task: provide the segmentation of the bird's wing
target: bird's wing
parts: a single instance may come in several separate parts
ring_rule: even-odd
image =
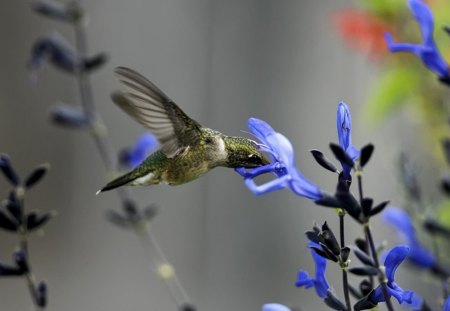
[[[160,143],[162,151],[170,158],[181,152],[185,148],[198,142],[200,138],[200,124],[186,115],[175,103],[156,86],[147,79],[138,73],[126,67],[118,67],[114,70],[120,81],[126,88],[125,92],[116,91],[112,93],[111,97],[114,103],[116,104],[129,115],[142,125],[150,130],[156,136]]]

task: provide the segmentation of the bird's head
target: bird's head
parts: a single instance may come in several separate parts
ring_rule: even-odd
[[[252,140],[246,138],[238,137],[224,137],[225,146],[227,151],[227,161],[226,166],[233,168],[241,167],[248,168],[254,168],[270,164],[270,162],[266,156],[259,150],[256,142]]]

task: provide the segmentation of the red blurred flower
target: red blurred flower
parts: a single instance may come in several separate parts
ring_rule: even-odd
[[[378,58],[383,54],[388,51],[384,37],[384,33],[392,30],[386,22],[364,11],[353,9],[350,9],[336,13],[333,19],[339,33],[347,44],[352,47],[361,52],[368,53],[371,57]]]

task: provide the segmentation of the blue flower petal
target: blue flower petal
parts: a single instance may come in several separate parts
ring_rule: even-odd
[[[274,131],[272,127],[264,121],[251,117],[248,121],[249,128],[252,134],[261,141],[262,145],[259,146],[261,150],[270,153],[273,162],[265,166],[249,170],[242,168],[237,168],[236,171],[243,177],[248,188],[257,195],[264,194],[286,188],[288,188],[298,195],[314,200],[319,200],[322,196],[320,188],[304,177],[297,169],[295,165],[295,155],[292,145],[288,139],[283,135]],[[264,173],[273,173],[277,178],[264,184],[258,185],[254,182],[254,178]]]
[[[262,311],[292,311],[289,308],[283,305],[275,303],[270,303],[272,304],[267,304],[263,305]]]
[[[360,155],[360,151],[352,145],[351,136],[352,123],[351,119],[351,115],[348,106],[344,102],[340,102],[338,105],[336,122],[339,144],[341,147],[354,162]],[[351,167],[341,162],[343,169],[344,177],[348,179],[351,169]]]
[[[311,248],[311,253],[313,257],[315,263],[316,269],[315,274],[315,278],[310,278],[307,272],[303,270],[299,271],[296,283],[296,287],[302,287],[309,288],[314,287],[318,296],[322,298],[325,298],[330,287],[325,276],[327,263],[326,259],[321,256],[317,254],[315,250]],[[311,247],[315,247],[321,249],[321,247],[318,243],[310,242],[307,244]]]
[[[450,296],[448,297],[447,298],[444,303],[443,310],[444,311],[450,311]]]
[[[135,144],[132,148],[126,149],[121,153],[120,162],[124,165],[133,168],[137,167],[140,164],[145,160],[147,156],[151,154],[156,149],[159,144],[158,140],[153,134],[146,132],[139,137]]]
[[[402,236],[405,241],[410,248],[410,251],[408,255],[408,259],[415,264],[422,267],[429,268],[433,267],[436,263],[436,259],[432,252],[428,249],[423,246],[418,239],[411,219],[408,213],[400,208],[390,207],[383,214],[385,221],[396,228]]]
[[[304,270],[300,270],[298,273],[297,278],[297,280],[295,284],[296,287],[301,287],[310,288],[314,286],[314,279],[310,278],[309,274]]]
[[[408,255],[409,250],[409,246],[397,246],[391,250],[388,254],[385,260],[386,274],[386,276],[388,280],[388,282],[394,282],[395,274],[396,271],[398,267],[404,260]]]
[[[419,0],[409,0],[408,3],[410,10],[420,26],[420,30],[423,38],[426,45],[433,44],[433,36],[434,22],[432,13],[426,4]]]
[[[408,255],[409,250],[409,246],[398,246],[390,250],[387,255],[384,263],[386,271],[387,285],[388,294],[396,299],[400,304],[404,303],[414,310],[418,310],[423,303],[423,299],[418,295],[412,291],[407,290],[403,290],[395,281],[395,273],[400,264],[401,264]],[[372,302],[377,303],[385,301],[381,285],[380,285],[375,288],[370,297]]]
[[[390,51],[393,52],[409,52],[414,54],[420,58],[426,67],[435,73],[441,78],[449,78],[449,67],[448,65],[439,52],[434,41],[433,36],[434,23],[432,14],[428,6],[420,0],[409,0],[409,7],[417,22],[420,28],[423,40],[423,44],[397,43],[393,42],[391,34],[385,34],[385,38]]]

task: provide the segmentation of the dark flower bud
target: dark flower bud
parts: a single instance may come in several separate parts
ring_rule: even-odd
[[[357,311],[371,309],[375,308],[377,305],[377,303],[372,302],[370,299],[370,295],[364,297],[355,303],[354,308],[353,306],[354,311]]]
[[[443,140],[442,143],[444,154],[448,164],[450,165],[450,139],[448,138],[447,138]]]
[[[449,196],[450,196],[450,176],[446,176],[441,179],[441,188],[444,193]]]
[[[43,67],[46,63],[50,63],[62,71],[73,74],[80,70],[86,72],[90,72],[99,68],[107,62],[108,56],[104,53],[100,53],[91,57],[82,58],[78,57],[74,48],[59,34],[56,33],[52,35],[38,39],[32,47],[31,56],[28,66],[31,71],[35,72]]]
[[[342,311],[347,309],[344,303],[339,300],[334,293],[329,290],[328,289],[327,295],[324,300],[325,304],[331,308],[335,310]]]
[[[371,217],[374,216],[379,213],[382,212],[389,203],[391,201],[385,201],[383,202],[382,202],[376,206],[370,211],[370,215]]]
[[[7,231],[15,232],[17,231],[19,226],[18,222],[17,222],[13,220],[4,213],[4,211],[0,210],[0,228],[1,228]]]
[[[450,228],[447,227],[440,223],[434,219],[430,218],[427,218],[424,222],[424,228],[429,232],[433,234],[439,234],[445,236],[450,236]]]
[[[352,183],[352,176],[349,174],[344,174],[344,172],[340,172],[338,176],[338,181],[337,190],[340,191],[338,190],[345,191],[343,190],[350,191],[350,187]]]
[[[64,104],[59,104],[51,109],[49,112],[52,121],[57,125],[69,128],[85,128],[90,124],[89,119],[84,112],[80,110]]]
[[[441,280],[447,280],[450,276],[450,270],[446,267],[438,263],[435,263],[431,268],[431,272],[435,275],[441,278],[443,279]]]
[[[326,259],[336,262],[338,262],[338,258],[330,251],[327,249],[326,245],[322,244],[320,244],[321,248],[314,246],[310,246],[310,248],[314,250],[318,255]]]
[[[128,200],[123,203],[123,208],[127,215],[131,218],[136,217],[138,213],[138,209],[135,202],[130,200]]]
[[[11,220],[16,224],[21,224],[22,220],[22,216],[23,212],[21,206],[18,201],[7,200],[7,201],[5,204],[5,208],[11,216]]]
[[[41,281],[37,287],[36,292],[36,303],[39,307],[44,308],[47,306],[48,289],[46,283],[43,281]]]
[[[354,285],[349,284],[349,292],[357,299],[361,299],[363,296],[361,292],[353,286]]]
[[[372,291],[373,287],[370,281],[366,280],[364,280],[360,282],[359,286],[361,293],[365,296],[369,294]]]
[[[354,253],[359,260],[363,263],[367,265],[375,267],[376,266],[373,261],[369,256],[368,254],[358,248],[355,248],[353,249]]]
[[[361,212],[361,206],[352,194],[351,192],[343,191],[339,191],[336,193],[336,197],[341,203],[341,207],[351,216],[356,220],[359,222],[361,222],[360,216]]]
[[[355,240],[355,245],[362,251],[367,254],[368,254],[368,244],[366,240],[362,238],[358,238],[356,239]]]
[[[423,302],[419,310],[420,311],[432,311],[432,310],[428,305],[425,300],[424,302],[423,300]]]
[[[5,154],[1,154],[0,157],[0,169],[8,180],[15,186],[17,186],[20,184],[20,180],[18,176],[14,170],[11,164],[10,157]]]
[[[22,269],[1,263],[0,264],[0,277],[3,276],[21,276],[25,273]]]
[[[371,198],[364,198],[361,205],[362,211],[364,216],[367,217],[369,216],[372,208],[373,203],[373,199]]]
[[[152,220],[158,213],[158,206],[155,204],[151,204],[150,206],[146,207],[143,211],[145,219],[148,221]]]
[[[340,247],[332,231],[328,226],[327,222],[326,221],[322,227],[322,231],[321,235],[322,239],[323,237],[324,243],[327,247],[334,255],[339,256],[340,254]]]
[[[353,267],[349,269],[349,272],[356,275],[361,276],[374,276],[378,274],[378,270],[375,267],[371,266],[360,266],[358,267]]]
[[[27,230],[32,231],[40,228],[46,224],[53,216],[55,214],[49,212],[41,214],[37,214],[36,212],[30,212],[27,216]]]
[[[36,71],[42,67],[46,62],[50,62],[57,68],[63,71],[71,73],[75,72],[76,64],[77,63],[74,49],[66,41],[61,35],[55,33],[53,35],[41,38],[36,41],[32,47],[31,58],[28,65],[29,69],[33,71]]]
[[[20,250],[15,251],[13,255],[14,256],[14,260],[19,268],[25,273],[27,273],[29,272],[29,268],[27,260],[26,253],[22,250],[18,249]]]
[[[191,304],[186,303],[186,304],[181,305],[179,310],[182,311],[195,311],[197,310],[196,307]]]
[[[334,196],[326,193],[324,192],[322,192],[322,197],[314,202],[318,205],[326,207],[336,208],[340,207],[341,202]]]
[[[334,143],[330,143],[330,148],[337,160],[347,165],[352,168],[354,166],[354,162],[353,161],[340,146]]]
[[[108,55],[105,53],[99,53],[89,58],[84,59],[83,64],[83,69],[88,72],[91,72],[100,68],[105,64],[107,63],[108,59]]]
[[[348,259],[350,254],[350,248],[348,246],[344,246],[346,247],[341,248],[341,258],[343,262],[347,262]]]
[[[446,25],[443,27],[443,29],[448,35],[450,35],[450,26]]]
[[[107,210],[106,212],[106,216],[107,220],[111,222],[113,224],[119,227],[128,229],[129,228],[131,227],[131,224],[128,218],[123,216],[122,214],[117,212],[113,210]]]
[[[308,239],[309,240],[318,244],[322,243],[326,243],[325,242],[323,238],[320,234],[320,233],[313,231],[307,231],[305,233]]]
[[[24,184],[25,188],[30,188],[37,183],[43,178],[50,167],[51,166],[47,163],[43,164],[42,164],[36,167],[32,173],[26,178]]]
[[[320,165],[324,168],[334,173],[338,171],[338,170],[334,164],[320,151],[318,150],[313,150],[315,149],[309,151],[311,152],[311,153],[318,164]]]
[[[74,6],[69,4],[65,4],[61,2],[52,0],[36,0],[31,3],[32,9],[44,16],[58,20],[72,23],[76,21],[79,17],[79,13]]]
[[[318,224],[316,223],[318,222],[314,222],[313,225],[313,230],[316,234],[320,234],[321,230]]]
[[[368,144],[361,149],[360,160],[360,166],[363,167],[367,164],[371,157],[373,153],[374,149],[374,145],[372,144]]]

